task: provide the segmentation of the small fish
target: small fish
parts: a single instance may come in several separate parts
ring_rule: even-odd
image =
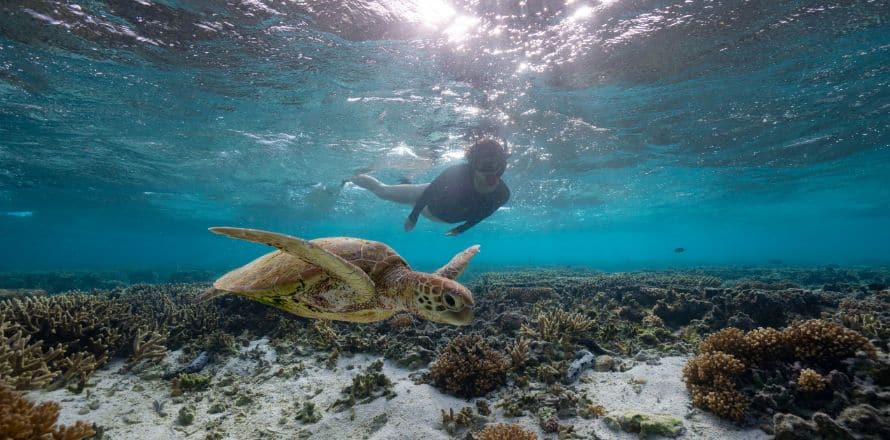
[[[398,179],[398,183],[401,184],[410,184],[412,183],[410,179],[405,177],[402,177]]]
[[[676,253],[680,253],[685,252],[686,249],[682,247],[677,247],[679,248],[675,248],[674,251]]]

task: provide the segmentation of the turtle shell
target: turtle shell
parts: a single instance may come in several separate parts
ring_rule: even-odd
[[[365,272],[375,284],[375,296],[367,300],[359,297],[358,293],[334,273],[322,267],[283,251],[277,250],[264,255],[242,267],[229,272],[214,283],[214,288],[233,293],[306,317],[364,322],[382,319],[392,313],[391,302],[382,287],[382,277],[387,270],[397,266],[408,267],[407,263],[391,247],[379,242],[348,237],[312,239],[310,243],[342,258]]]

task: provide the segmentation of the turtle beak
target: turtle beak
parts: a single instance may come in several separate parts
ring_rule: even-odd
[[[472,307],[464,307],[462,310],[455,312],[450,311],[445,313],[442,320],[446,323],[458,326],[463,326],[471,324],[474,318],[474,313]]]

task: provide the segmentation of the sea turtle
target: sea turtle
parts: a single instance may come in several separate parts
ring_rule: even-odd
[[[454,256],[449,263],[431,274],[413,271],[401,256],[388,246],[379,242],[347,237],[320,238],[309,241],[295,237],[261,230],[214,226],[210,231],[231,237],[269,245],[278,249],[226,274],[214,282],[213,287],[197,298],[198,302],[229,293],[233,293],[303,317],[366,323],[383,320],[400,311],[409,311],[431,321],[456,325],[467,325],[472,321],[474,300],[471,292],[453,279],[460,275],[480,247],[475,245]]]

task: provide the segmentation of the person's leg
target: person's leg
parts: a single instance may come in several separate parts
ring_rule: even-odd
[[[405,184],[387,185],[368,175],[362,174],[353,177],[347,180],[359,186],[370,191],[382,199],[404,204],[413,205],[429,184]]]

